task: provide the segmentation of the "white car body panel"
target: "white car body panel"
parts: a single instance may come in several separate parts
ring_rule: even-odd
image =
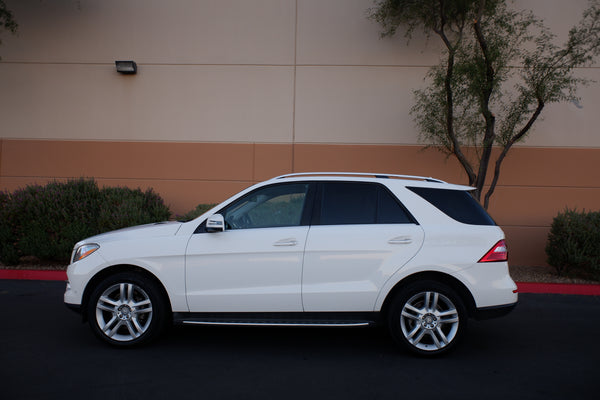
[[[100,245],[100,249],[84,259],[70,265],[67,271],[71,289],[65,297],[65,302],[72,304],[81,304],[81,298],[83,290],[91,278],[104,269],[112,266],[125,265],[135,266],[146,270],[159,279],[168,293],[173,311],[188,311],[185,290],[185,272],[184,257],[187,238],[176,234],[182,224],[177,222],[145,225],[116,231],[92,237],[79,243],[75,247],[85,243],[95,243]]]
[[[411,275],[425,271],[439,272],[452,276],[465,285],[474,296],[476,307],[488,307],[498,305],[510,304],[517,301],[516,286],[510,277],[507,262],[485,263],[478,263],[487,250],[491,249],[496,243],[504,238],[504,234],[498,226],[480,226],[461,224],[448,218],[448,224],[438,224],[424,225],[423,228],[426,233],[421,251],[400,270],[383,286],[376,303],[375,310],[379,310],[383,304],[387,295],[398,282]],[[482,286],[479,291],[473,288]]]
[[[128,240],[141,241],[147,237],[164,237],[176,235],[183,224],[180,222],[174,221],[170,221],[129,227],[105,233],[88,238],[84,241],[79,242],[74,246],[77,247],[84,243],[103,243]]]
[[[193,312],[269,312],[302,311],[301,280],[303,253],[308,229],[307,225],[298,227],[289,227],[233,230],[224,232],[193,234],[189,241],[186,257],[186,279],[189,309]]]
[[[305,311],[372,311],[377,297],[384,283],[400,268],[418,252],[423,241],[423,229],[417,224],[400,224],[378,225],[367,225],[312,226],[309,232],[304,261],[302,294]]]
[[[508,263],[504,262],[497,262],[493,263],[481,263],[475,264],[469,268],[463,269],[460,274],[453,275],[462,282],[472,294],[475,300],[477,308],[485,308],[516,303],[518,299],[517,286],[511,278],[509,274]]]

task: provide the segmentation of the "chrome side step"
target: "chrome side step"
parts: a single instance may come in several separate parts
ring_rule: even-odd
[[[293,321],[283,322],[269,321],[241,321],[237,322],[217,321],[205,321],[185,320],[181,323],[188,325],[199,325],[222,326],[250,326],[279,327],[364,327],[372,325],[374,323],[367,321],[339,322],[325,322]]]
[[[174,324],[195,325],[235,326],[292,327],[362,327],[374,325],[380,322],[380,315],[376,312],[252,312],[240,313],[216,312],[194,313],[176,312],[172,314]]]

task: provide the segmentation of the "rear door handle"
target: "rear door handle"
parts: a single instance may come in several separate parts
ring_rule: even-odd
[[[286,238],[288,239],[283,239],[278,241],[274,243],[274,246],[294,246],[298,244],[297,240],[293,238]]]
[[[388,242],[390,244],[411,244],[412,242],[412,238],[410,237],[404,236],[401,236],[390,239]]]

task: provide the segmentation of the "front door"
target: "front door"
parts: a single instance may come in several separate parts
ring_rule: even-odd
[[[220,211],[225,221],[225,232],[207,232],[200,229],[190,238],[186,254],[186,287],[188,303],[191,312],[283,312],[302,311],[301,288],[303,254],[309,227],[304,217],[310,183],[283,183],[260,188],[235,201]]]

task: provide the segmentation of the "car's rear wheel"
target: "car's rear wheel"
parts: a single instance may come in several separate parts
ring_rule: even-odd
[[[388,321],[390,331],[395,340],[404,347],[417,354],[428,356],[439,355],[452,349],[464,334],[466,328],[467,318],[466,309],[460,297],[448,286],[436,281],[424,281],[414,283],[406,287],[397,295],[392,304]]]
[[[117,274],[105,279],[96,287],[91,296],[88,305],[88,317],[91,328],[98,337],[112,345],[123,346],[137,345],[149,342],[159,336],[166,326],[166,317],[168,313],[168,306],[159,288],[155,282],[145,276],[129,272]]]

